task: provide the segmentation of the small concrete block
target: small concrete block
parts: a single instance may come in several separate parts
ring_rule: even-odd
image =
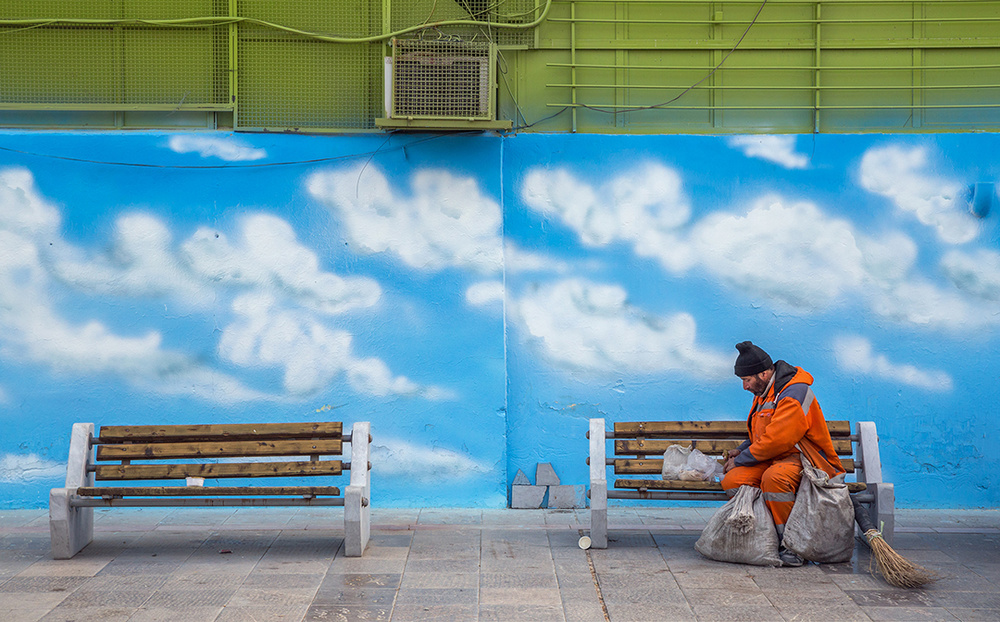
[[[560,485],[549,487],[549,495],[548,508],[565,509],[581,508],[585,507],[585,487],[582,485]]]
[[[555,486],[560,484],[560,481],[550,463],[538,463],[536,470],[536,485],[541,486]]]
[[[519,468],[513,481],[513,485],[531,485],[530,481],[524,472]]]
[[[516,485],[511,487],[511,509],[538,509],[542,507],[548,487],[546,486]]]

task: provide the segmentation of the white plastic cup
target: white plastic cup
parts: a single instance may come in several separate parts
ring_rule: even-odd
[[[581,549],[586,550],[590,548],[592,544],[591,538],[587,536],[583,536],[579,539],[578,544]]]

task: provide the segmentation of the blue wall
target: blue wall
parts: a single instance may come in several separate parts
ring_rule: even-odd
[[[373,421],[375,504],[403,506],[440,505],[502,507],[515,471],[551,461],[565,483],[585,483],[586,419],[744,419],[750,400],[732,374],[736,342],[748,339],[816,376],[814,389],[829,419],[874,420],[879,426],[886,477],[897,484],[898,504],[910,507],[995,507],[1000,505],[996,399],[1000,318],[1000,259],[995,185],[1000,181],[997,135],[736,137],[468,136],[317,137],[276,135],[0,132],[0,479],[5,507],[40,507],[63,476],[69,429],[74,421],[114,424],[324,420]]]

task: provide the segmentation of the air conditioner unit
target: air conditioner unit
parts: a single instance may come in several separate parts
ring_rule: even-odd
[[[376,119],[377,126],[389,128],[411,127],[416,128],[451,129],[483,128],[488,129],[509,129],[511,122],[496,122],[495,80],[496,48],[492,43],[485,41],[394,39],[392,43],[392,55],[386,62],[386,97],[387,119]]]

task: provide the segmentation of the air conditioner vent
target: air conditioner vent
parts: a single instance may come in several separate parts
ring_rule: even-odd
[[[494,83],[495,49],[490,42],[445,40],[395,39],[393,43],[390,118],[432,119],[493,120],[495,108],[493,81]]]

